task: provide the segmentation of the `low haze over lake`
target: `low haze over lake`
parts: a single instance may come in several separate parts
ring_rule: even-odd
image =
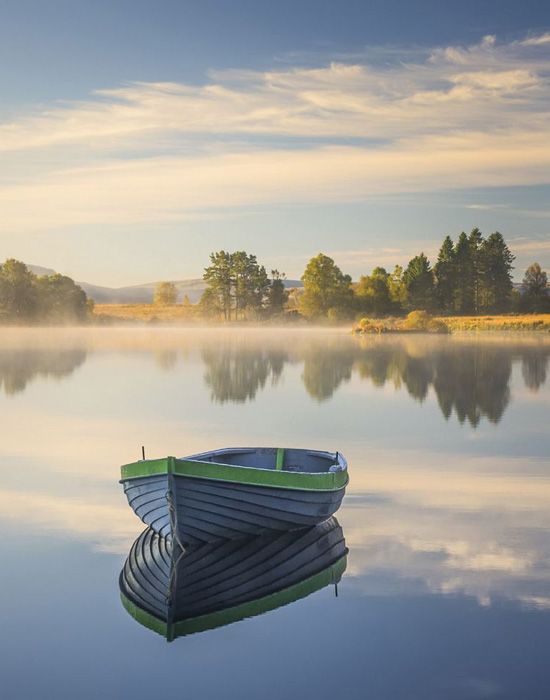
[[[0,395],[2,423],[0,494],[1,558],[2,697],[10,698],[145,698],[181,695],[191,698],[260,697],[436,699],[548,697],[550,673],[547,661],[550,626],[550,463],[548,457],[550,338],[547,334],[355,337],[342,330],[263,330],[90,328],[86,329],[3,329],[0,341]],[[330,586],[288,605],[259,616],[169,643],[131,618],[119,602],[118,575],[132,544],[144,529],[127,504],[118,481],[120,464],[140,459],[142,444],[148,457],[189,454],[222,446],[281,445],[343,452],[349,461],[350,484],[338,517],[350,554],[336,597]]]

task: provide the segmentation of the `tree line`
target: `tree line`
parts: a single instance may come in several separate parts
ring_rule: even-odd
[[[273,269],[269,274],[255,256],[244,251],[213,251],[203,276],[206,287],[198,305],[192,305],[187,296],[182,303],[187,316],[229,321],[276,319],[301,316],[314,321],[326,319],[333,321],[347,320],[363,316],[398,316],[416,310],[447,315],[470,315],[511,312],[550,312],[550,291],[546,272],[535,262],[525,272],[521,291],[515,290],[512,279],[514,257],[500,232],[492,233],[485,238],[477,227],[468,235],[462,231],[455,243],[449,235],[444,238],[434,267],[423,252],[413,257],[404,268],[397,264],[391,272],[378,266],[368,275],[362,275],[355,284],[349,275],[342,272],[331,257],[321,253],[310,259],[301,278],[303,288],[286,289],[285,274]],[[83,322],[88,317],[94,303],[71,278],[58,274],[37,276],[22,262],[9,258],[0,267],[0,323],[56,323]],[[177,300],[177,289],[173,282],[160,282],[155,291],[154,303],[162,305],[175,305]]]
[[[416,309],[447,314],[461,314],[500,313],[511,310],[513,289],[512,274],[514,257],[501,234],[497,231],[484,238],[478,228],[474,228],[469,235],[462,231],[455,245],[450,236],[446,236],[440,248],[436,263],[433,267],[425,254],[421,253],[411,259],[404,270],[397,265],[390,275],[382,268],[376,268],[370,277],[362,277],[359,282],[357,292],[365,311],[384,312],[409,310]]]
[[[509,312],[550,311],[550,296],[546,273],[534,262],[525,273],[521,293],[513,288],[512,277],[514,257],[500,232],[495,232],[484,238],[480,230],[475,227],[469,235],[462,232],[455,243],[449,235],[444,238],[434,267],[423,252],[413,257],[405,268],[396,264],[392,272],[377,266],[370,275],[362,275],[356,283],[338,267],[333,259],[322,253],[310,259],[301,278],[303,289],[285,290],[284,276],[274,269],[270,280],[264,267],[259,265],[255,256],[242,251],[231,253],[223,251],[212,253],[203,277],[208,285],[200,301],[200,308],[204,315],[225,320],[279,316],[286,311],[314,320],[344,320],[363,315],[384,316],[405,314],[414,309],[446,315],[472,315]]]
[[[85,321],[92,307],[92,303],[81,288],[71,278],[58,274],[37,276],[23,263],[14,259],[7,259],[0,267],[0,323],[79,323]]]
[[[488,313],[503,313],[511,311],[537,311],[550,310],[546,273],[542,271],[538,263],[532,264],[525,273],[521,292],[515,290],[512,281],[514,256],[500,233],[495,232],[484,238],[480,230],[475,227],[469,235],[462,231],[455,243],[450,236],[445,236],[433,268],[424,252],[412,258],[404,270],[397,265],[390,275],[382,268],[376,268],[371,275],[361,277],[355,291],[362,310],[379,314],[407,311],[417,309],[449,315],[476,315]]]

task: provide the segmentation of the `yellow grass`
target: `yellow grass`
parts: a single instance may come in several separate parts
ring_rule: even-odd
[[[123,321],[132,322],[178,322],[199,321],[196,307],[189,308],[181,305],[167,306],[148,304],[97,304],[94,309],[94,318],[100,322],[112,322]],[[537,313],[539,314],[509,315],[466,316],[439,317],[448,326],[451,331],[473,331],[536,330],[550,331],[550,314]],[[384,322],[381,318],[380,323]]]
[[[520,330],[537,330],[550,331],[550,314],[538,313],[536,314],[497,315],[475,316],[461,316],[443,317],[441,318],[447,325],[451,331],[472,331],[481,330],[485,331]]]
[[[94,308],[94,318],[100,321],[136,321],[140,322],[169,321],[187,321],[193,319],[193,312],[187,307],[180,305],[168,306],[149,304],[96,304]]]

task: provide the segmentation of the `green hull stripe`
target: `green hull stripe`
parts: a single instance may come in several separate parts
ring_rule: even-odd
[[[187,477],[217,480],[232,483],[301,490],[316,491],[331,491],[338,490],[346,486],[348,482],[348,475],[346,471],[311,473],[287,472],[283,470],[274,470],[235,466],[222,464],[189,460],[178,460],[171,456],[163,459],[153,460],[146,460],[121,466],[121,477],[123,481],[129,479],[168,474],[174,474]]]
[[[124,607],[131,616],[139,623],[165,637],[170,641],[176,638],[220,627],[247,618],[256,616],[265,613],[303,598],[324,587],[338,582],[346,569],[348,555],[344,555],[341,559],[323,571],[308,578],[283,590],[227,609],[199,616],[171,624],[165,622],[138,607],[121,592],[121,600]]]
[[[167,636],[168,625],[153,615],[143,610],[121,592],[120,595],[123,606],[129,614],[141,624],[151,630],[163,636]]]
[[[279,471],[283,469],[284,459],[284,452],[285,452],[283,448],[277,448],[276,465],[276,470],[280,470]]]

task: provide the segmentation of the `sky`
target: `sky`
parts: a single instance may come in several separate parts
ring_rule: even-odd
[[[485,235],[499,229],[516,255],[516,280],[533,260],[550,269],[550,4],[543,0],[444,3],[428,0],[342,1],[153,0],[2,0],[0,18],[0,259],[12,257],[67,273],[78,280],[113,286],[201,276],[211,251],[245,249],[267,266],[299,278],[310,256],[324,251],[355,279],[379,264],[391,268],[423,250],[434,261],[442,238],[479,226]]]

